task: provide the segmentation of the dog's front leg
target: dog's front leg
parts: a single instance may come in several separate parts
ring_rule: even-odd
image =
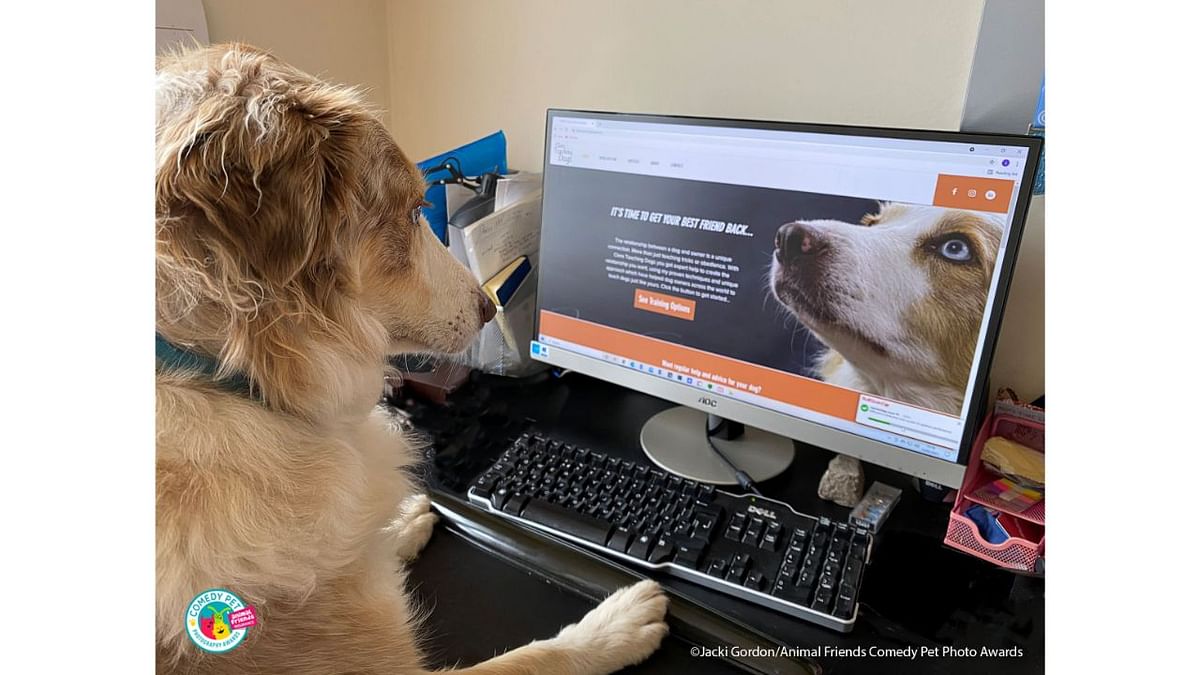
[[[397,517],[389,524],[387,531],[396,543],[396,554],[402,562],[414,561],[431,537],[438,518],[431,510],[431,501],[427,495],[418,494],[409,497],[400,505]]]
[[[455,675],[604,675],[644,661],[657,649],[669,630],[665,621],[668,599],[657,582],[646,580],[616,591],[578,623],[565,627],[553,639],[537,641],[466,669],[449,671]]]

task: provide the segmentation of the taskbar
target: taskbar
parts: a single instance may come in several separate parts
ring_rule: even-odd
[[[865,421],[849,420],[795,406],[709,381],[699,377],[687,375],[586,346],[541,334],[538,340],[531,343],[531,355],[540,358],[549,358],[551,348],[561,349],[650,376],[656,377],[792,417],[811,422],[945,461],[956,462],[958,440],[941,434],[936,436],[945,446],[893,431],[885,427],[919,434],[923,432],[912,424],[905,425],[889,420],[884,416],[889,409],[906,405],[873,396],[861,395],[858,418]]]

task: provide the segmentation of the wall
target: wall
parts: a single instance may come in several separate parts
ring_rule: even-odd
[[[268,50],[297,67],[335,82],[366,87],[366,98],[380,109],[385,124],[391,120],[384,111],[389,106],[391,81],[388,74],[387,0],[342,0],[338,2],[314,0],[203,0],[211,42],[243,41]]]
[[[1036,106],[1045,67],[1045,0],[1001,0],[986,4],[970,76],[961,125],[962,130],[1013,133],[1026,133]]]
[[[177,45],[209,44],[206,18],[201,0],[155,0],[156,53],[160,53]]]
[[[999,73],[1017,84],[1006,55],[1013,49],[1024,64],[1041,56],[1040,0],[992,0],[946,0],[827,2],[823,0],[761,0],[752,4],[717,0],[523,0],[519,2],[446,2],[442,0],[351,0],[335,3],[312,0],[204,0],[212,41],[242,39],[269,49],[298,66],[340,82],[366,85],[372,102],[387,109],[393,135],[410,156],[416,160],[501,128],[509,136],[511,164],[517,168],[540,169],[546,107],[562,107],[949,129],[1001,130],[996,113],[1029,106],[997,96],[985,81]],[[1027,397],[1042,393],[1044,384],[1044,206],[1040,197],[1031,210],[993,370],[993,387],[1008,384]],[[1021,36],[1020,44],[1005,43],[1004,34]],[[1015,9],[1025,18],[1010,26]]]
[[[545,108],[554,107],[957,129],[984,2],[980,0],[856,0],[848,3],[823,0],[764,0],[748,3],[719,0],[531,0],[489,3],[434,0],[395,0],[388,5],[388,30],[391,40],[392,130],[404,150],[419,159],[502,127],[509,137],[511,166],[535,169],[541,167]]]
[[[1026,133],[1036,106],[1045,65],[1045,0],[993,0],[986,5],[967,90],[961,127],[965,131]],[[1036,197],[1031,205],[992,370],[993,391],[998,386],[1010,386],[1023,397],[1032,398],[1044,392],[1045,282],[1045,197]]]

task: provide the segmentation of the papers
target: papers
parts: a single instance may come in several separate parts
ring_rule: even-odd
[[[541,188],[514,204],[499,210],[463,228],[451,227],[449,232],[451,248],[481,282],[487,281],[520,256],[526,256],[533,267],[537,269],[541,219]],[[461,245],[456,245],[456,239],[461,239]]]

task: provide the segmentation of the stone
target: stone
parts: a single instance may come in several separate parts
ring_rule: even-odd
[[[832,501],[843,507],[853,507],[860,501],[863,495],[865,480],[862,465],[858,459],[842,455],[836,455],[831,461],[818,486],[818,496],[823,499]]]

